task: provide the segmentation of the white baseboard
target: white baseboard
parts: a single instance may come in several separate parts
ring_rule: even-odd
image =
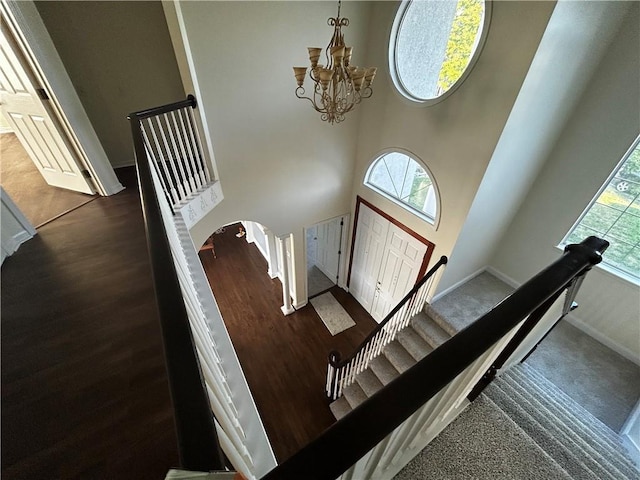
[[[443,291],[438,293],[431,299],[431,303],[433,303],[467,282],[479,275],[486,270],[486,266],[476,271],[457,282]]]
[[[636,364],[640,366],[640,359],[629,349],[613,341],[591,326],[578,318],[572,313],[568,313],[565,318],[569,323],[593,338],[617,353]]]
[[[308,304],[308,301],[306,300],[304,301],[293,304],[293,307],[296,309],[294,310],[298,310],[304,307]]]
[[[13,133],[13,129],[11,127],[7,126],[4,126],[0,127],[0,134],[9,133]]]
[[[515,289],[519,288],[523,283],[519,282],[503,273],[491,266],[486,266],[485,270],[513,288]]]

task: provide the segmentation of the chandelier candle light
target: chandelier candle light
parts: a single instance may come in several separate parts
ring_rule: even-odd
[[[341,0],[339,1],[337,17],[328,19],[327,24],[334,27],[334,32],[330,42],[325,51],[327,65],[318,64],[321,54],[322,48],[308,47],[310,63],[309,77],[314,83],[312,97],[304,96],[305,92],[303,85],[308,67],[293,67],[297,83],[296,96],[310,101],[317,112],[321,113],[321,119],[332,124],[343,122],[345,114],[349,112],[364,98],[369,98],[373,92],[371,86],[377,70],[377,67],[363,68],[351,65],[352,47],[345,46],[341,27],[349,25],[349,19],[340,17]]]

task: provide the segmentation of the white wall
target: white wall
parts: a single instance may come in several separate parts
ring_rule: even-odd
[[[630,2],[580,2],[561,0],[557,4],[517,100],[498,143],[438,288],[442,292],[469,277],[487,265],[496,247],[522,203],[576,105],[595,69],[617,31]]]
[[[554,7],[554,2],[494,2],[488,36],[478,62],[460,87],[443,101],[431,106],[416,105],[403,98],[393,87],[388,70],[388,46],[391,27],[399,4],[395,2],[375,2],[369,36],[369,63],[379,66],[373,101],[363,105],[352,199],[355,205],[355,195],[359,195],[436,244],[432,264],[442,255],[450,255],[490,160]],[[437,228],[362,185],[368,167],[381,150],[395,147],[407,149],[423,160],[432,172],[440,193],[441,218]]]
[[[632,2],[623,23],[593,75],[536,181],[499,244],[491,263],[494,268],[521,283],[559,257],[560,253],[556,247],[618,163],[640,131],[640,110],[638,102],[640,98],[640,4]],[[573,320],[598,339],[636,361],[640,358],[640,288],[596,267],[588,276],[577,298],[580,308],[572,314]]]

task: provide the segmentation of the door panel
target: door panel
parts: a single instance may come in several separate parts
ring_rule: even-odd
[[[4,31],[0,33],[0,111],[5,117],[34,163],[48,184],[54,186],[90,194],[94,194],[94,188],[83,175],[79,160],[73,150],[59,131],[32,83],[30,78],[8,40]]]
[[[366,310],[370,311],[374,300],[377,278],[380,270],[389,224],[387,220],[380,216],[364,205],[362,205],[359,213],[354,254],[354,259],[352,263],[352,271],[349,289],[352,295],[363,305]]]

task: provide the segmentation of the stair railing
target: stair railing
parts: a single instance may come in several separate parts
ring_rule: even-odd
[[[149,134],[157,136],[168,124],[152,122],[156,114],[166,117],[166,113],[178,109],[195,107],[195,99],[191,97],[185,101],[141,112],[133,113],[129,116],[149,253],[162,335],[169,385],[174,412],[180,466],[187,470],[199,471],[224,470],[226,465],[217,434],[216,421],[210,407],[210,400],[201,368],[199,355],[195,345],[185,300],[167,226],[166,215],[173,216],[176,204],[186,197],[183,180],[188,177],[178,177],[176,163],[181,163],[167,142],[164,149],[156,150],[148,141]],[[162,179],[161,172],[171,170],[177,172]],[[157,187],[158,183],[162,185],[162,192]],[[167,139],[167,131],[161,134]]]
[[[380,323],[363,341],[348,358],[342,360],[339,351],[333,351],[329,354],[326,384],[326,394],[333,401],[341,396],[344,389],[354,382],[357,375],[367,369],[371,361],[381,354],[384,348],[389,344],[394,341],[398,333],[408,325],[410,321],[424,306],[431,288],[434,276],[438,269],[446,264],[448,260],[446,256],[442,256],[439,260],[424,276],[386,316]]]
[[[208,184],[212,179],[202,151],[202,145],[193,111],[196,106],[196,98],[190,94],[186,100],[138,112],[133,114],[138,122],[147,158],[153,164],[163,191],[173,212],[180,203]]]
[[[567,246],[562,257],[527,282],[487,313],[440,346],[332,425],[313,441],[266,475],[262,480],[283,480],[303,478],[307,480],[355,480],[369,478],[390,478],[412,458],[455,417],[471,389],[529,317],[540,318],[552,299],[556,299],[571,286],[574,278],[583,274],[601,261],[601,255],[609,245],[607,241],[594,237],[589,237],[581,243]]]
[[[143,210],[162,332],[169,383],[174,410],[181,468],[195,471],[224,470],[226,457],[235,469],[250,479],[265,473],[277,464],[231,342],[217,307],[186,223],[193,203],[202,204],[209,200],[208,193],[216,184],[211,179],[194,119],[195,98],[190,96],[187,100],[131,114],[129,118],[133,137]]]

